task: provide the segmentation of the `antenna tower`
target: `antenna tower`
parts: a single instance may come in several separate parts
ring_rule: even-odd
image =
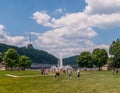
[[[33,49],[33,46],[31,40],[31,32],[29,35],[29,43],[27,47]]]

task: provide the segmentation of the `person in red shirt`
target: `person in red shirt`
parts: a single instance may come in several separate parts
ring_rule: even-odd
[[[60,70],[58,69],[56,69],[55,72],[55,78],[59,78],[60,74]]]

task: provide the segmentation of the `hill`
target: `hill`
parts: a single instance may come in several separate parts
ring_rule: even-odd
[[[0,44],[0,52],[2,52],[3,53],[7,51],[7,49],[12,48],[16,50],[20,55],[25,55],[29,57],[30,57],[30,58],[34,64],[35,63],[48,64],[55,64],[56,66],[58,59],[56,57],[46,52],[46,51],[35,49],[34,48],[32,49],[24,47],[19,48],[19,47],[8,45],[4,44]]]
[[[77,66],[77,57],[79,56],[75,55],[77,56],[73,56],[68,58],[64,58],[63,61],[63,65],[66,65]]]

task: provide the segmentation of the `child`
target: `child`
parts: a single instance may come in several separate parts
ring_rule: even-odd
[[[80,70],[78,68],[77,73],[77,77],[79,80],[80,76]]]
[[[69,80],[72,79],[72,70],[70,69],[68,69],[68,78]]]

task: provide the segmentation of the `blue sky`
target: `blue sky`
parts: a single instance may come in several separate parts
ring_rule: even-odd
[[[84,51],[93,51],[93,49],[98,48],[105,48],[107,51],[113,40],[115,40],[120,37],[120,5],[120,0],[67,0],[0,0],[0,43],[3,43],[20,47],[25,46],[29,43],[29,35],[31,32],[32,38],[32,43],[36,49],[44,50],[58,57],[61,52],[63,56],[63,57],[67,57],[77,55]]]

